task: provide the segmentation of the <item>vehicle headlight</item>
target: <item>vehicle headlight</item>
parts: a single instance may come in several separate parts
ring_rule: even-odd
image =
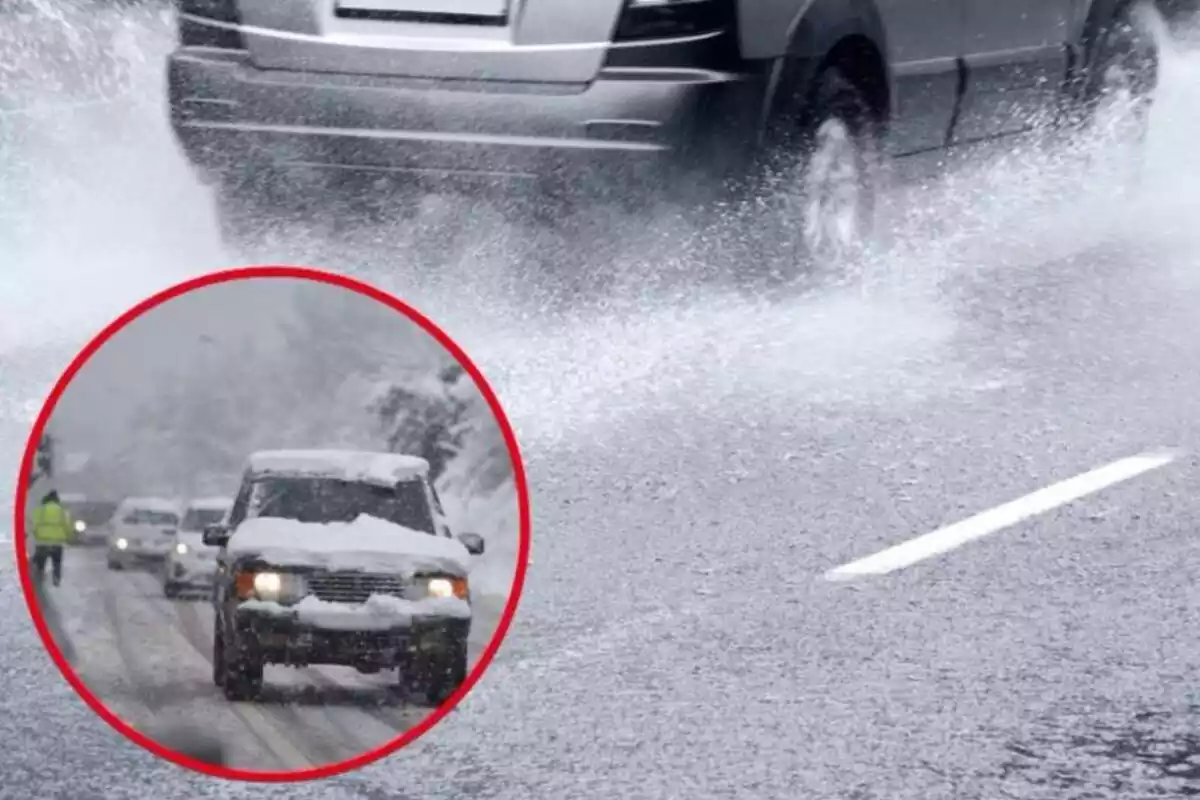
[[[236,579],[237,596],[244,600],[255,599],[276,602],[285,604],[295,602],[308,594],[307,586],[302,576],[292,573],[269,571],[239,573]]]
[[[77,520],[74,524],[74,528],[77,533],[81,533],[85,531],[87,527],[86,523],[82,520]]]
[[[425,596],[432,598],[451,598],[468,599],[468,584],[466,579],[448,578],[432,578],[425,581]]]
[[[188,553],[189,549],[186,543],[180,542],[176,544],[174,549],[176,554],[181,555],[185,555]]]
[[[115,543],[116,548],[120,550],[125,550],[128,546],[128,541],[124,538],[118,538]]]

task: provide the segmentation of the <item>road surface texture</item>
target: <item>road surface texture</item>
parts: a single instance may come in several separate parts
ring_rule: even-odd
[[[85,684],[120,718],[150,735],[195,726],[223,741],[229,765],[259,771],[302,769],[344,761],[383,745],[425,718],[432,708],[406,704],[390,686],[396,680],[393,670],[368,677],[348,668],[316,667],[301,670],[269,666],[263,698],[255,703],[228,703],[211,681],[212,608],[201,596],[174,601],[164,598],[160,580],[145,571],[108,571],[102,549],[78,548],[67,552],[65,570],[69,577],[62,587],[46,587],[46,603],[74,656],[74,662]],[[473,635],[475,660],[493,633],[498,615],[484,605]]]
[[[1142,191],[1125,198],[1087,168],[1027,153],[917,191],[895,245],[855,288],[765,301],[700,281],[681,294],[639,292],[637,276],[687,268],[690,250],[667,219],[653,236],[644,220],[601,238],[568,240],[564,268],[627,266],[629,278],[598,303],[558,310],[540,307],[527,275],[509,280],[502,266],[553,244],[483,217],[436,250],[387,226],[350,233],[281,236],[270,256],[342,268],[392,287],[448,325],[497,385],[525,448],[533,491],[535,557],[515,625],[494,666],[459,712],[406,751],[352,775],[301,789],[218,784],[157,762],[95,721],[54,672],[24,616],[16,580],[0,583],[4,715],[5,781],[26,796],[88,798],[304,797],[384,799],[569,797],[626,800],[759,797],[765,800],[1143,800],[1200,796],[1200,590],[1197,585],[1200,453],[1200,234],[1194,129],[1200,118],[1200,58],[1185,54],[1169,64]],[[109,255],[77,265],[49,231],[25,237],[19,269],[40,309],[74,273],[111,276],[87,313],[128,302],[176,277],[222,264],[209,224],[189,215],[155,227],[164,197],[203,196],[154,131],[130,135],[161,170],[116,228],[96,234],[135,264],[128,273]],[[42,388],[91,329],[91,315],[34,360],[17,341],[3,379]],[[133,145],[68,136],[108,167],[132,158]],[[18,423],[4,427],[3,451],[16,459],[23,437]],[[69,183],[58,190],[82,205],[85,190]]]

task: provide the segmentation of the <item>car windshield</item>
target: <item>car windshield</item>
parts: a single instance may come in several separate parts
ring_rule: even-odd
[[[435,526],[424,483],[420,481],[404,481],[393,487],[388,487],[323,478],[272,477],[255,480],[251,516],[285,518],[307,523],[349,522],[364,514],[388,521],[412,530],[435,534]]]
[[[192,508],[187,511],[180,526],[180,530],[191,532],[203,531],[207,526],[220,524],[226,515],[223,509],[210,509]]]
[[[145,509],[134,509],[124,516],[122,522],[127,525],[153,525],[169,527],[175,527],[180,520],[176,514],[169,512]]]

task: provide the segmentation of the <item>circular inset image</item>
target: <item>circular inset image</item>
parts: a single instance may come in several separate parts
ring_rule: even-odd
[[[243,780],[282,781],[324,777],[367,764],[413,741],[448,714],[482,676],[508,629],[522,590],[531,534],[528,492],[514,434],[492,390],[465,353],[429,320],[396,299],[355,280],[307,268],[268,266],[219,272],[167,289],[115,320],[73,360],[38,416],[22,463],[15,540],[24,591],[40,635],[65,676],[93,709],[127,737],[173,762],[212,775]]]

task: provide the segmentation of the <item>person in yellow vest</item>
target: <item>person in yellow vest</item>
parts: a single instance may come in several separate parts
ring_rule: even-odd
[[[35,580],[40,580],[44,575],[47,560],[52,565],[53,583],[56,587],[61,584],[64,546],[69,542],[73,533],[74,523],[69,512],[61,503],[57,491],[50,491],[42,499],[39,505],[34,509],[32,522],[35,550],[32,559]]]

